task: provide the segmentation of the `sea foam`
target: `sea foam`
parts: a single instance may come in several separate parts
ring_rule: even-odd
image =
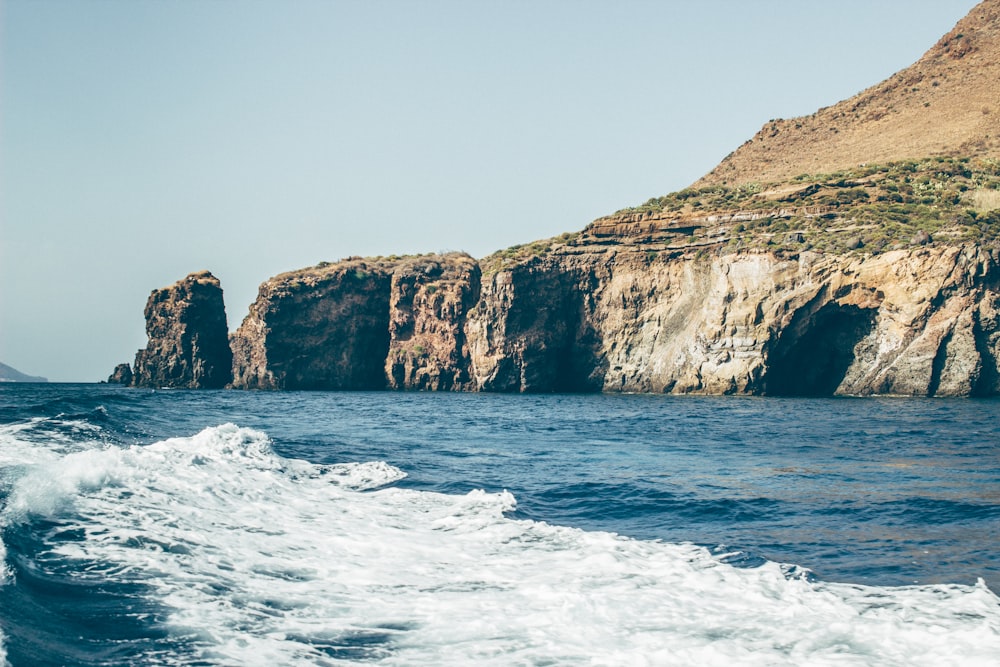
[[[888,588],[817,582],[775,562],[755,568],[733,568],[696,545],[644,541],[508,517],[517,500],[507,491],[449,495],[390,487],[405,473],[384,462],[317,465],[276,455],[264,433],[225,424],[188,437],[128,448],[101,446],[37,458],[14,483],[2,516],[7,525],[44,519],[85,538],[54,543],[51,549],[63,558],[103,564],[111,572],[137,578],[168,611],[169,632],[196,650],[198,659],[221,665],[332,664],[371,661],[389,665],[541,664],[656,665],[988,665],[1000,654],[1000,599],[983,585]]]

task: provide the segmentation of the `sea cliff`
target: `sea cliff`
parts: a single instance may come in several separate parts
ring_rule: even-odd
[[[590,246],[577,242],[487,268],[480,279],[479,265],[466,255],[426,256],[398,261],[356,259],[279,276],[265,283],[245,322],[233,336],[235,388],[412,389],[533,392],[590,391],[725,394],[971,396],[1000,392],[1000,294],[997,251],[970,244],[907,248],[876,255],[835,255],[806,251],[790,257],[761,251],[656,253],[643,246]]]
[[[759,251],[669,258],[638,249],[613,248],[592,254],[555,256],[500,270],[484,284],[482,301],[469,325],[474,375],[480,389],[525,391],[588,390],[677,393],[803,395],[988,395],[997,392],[998,319],[997,254],[970,245],[896,250],[877,256],[834,256],[806,251],[792,258]]]
[[[282,274],[263,283],[246,319],[230,339],[234,351],[233,386],[241,388],[282,389],[418,389],[445,390],[470,388],[469,366],[463,327],[467,312],[479,295],[479,264],[468,255],[456,253],[442,256],[429,255],[403,258],[354,258]]]
[[[182,285],[152,295],[146,313],[150,344],[136,358],[134,385],[219,386],[252,389],[395,389],[513,392],[647,392],[689,394],[977,396],[1000,394],[1000,147],[995,118],[1000,66],[1000,0],[985,0],[911,67],[852,98],[799,119],[773,121],[691,187],[597,219],[580,232],[509,248],[477,261],[464,253],[404,257],[352,258],[281,274],[265,281],[241,326],[231,337],[232,370],[219,370],[229,357],[218,325],[212,324],[211,349],[191,321],[224,318],[217,280],[209,310],[200,310]],[[215,280],[207,273],[193,283]]]

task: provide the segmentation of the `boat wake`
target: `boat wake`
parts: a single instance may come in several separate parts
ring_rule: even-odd
[[[800,569],[769,562],[757,567],[734,567],[700,546],[637,540],[509,517],[517,502],[509,492],[451,495],[392,487],[406,473],[384,462],[320,465],[276,455],[266,434],[228,424],[144,446],[118,447],[79,424],[55,426],[40,421],[0,428],[5,569],[0,594],[4,632],[25,645],[18,655],[52,661],[100,662],[89,654],[154,664],[202,662],[221,665],[330,664],[364,661],[403,665],[513,664],[986,665],[1000,654],[1000,600],[983,584],[886,588],[813,581]],[[92,649],[52,646],[45,612],[19,614],[18,609],[81,609],[111,618],[104,627],[80,626],[91,635]]]

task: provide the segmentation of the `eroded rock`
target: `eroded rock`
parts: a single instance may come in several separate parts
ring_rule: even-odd
[[[193,273],[173,285],[152,291],[145,308],[146,330],[149,339],[146,348],[137,352],[133,368],[132,385],[141,387],[222,388],[231,381],[232,356],[228,342],[228,330],[221,286],[217,278],[207,271]]]
[[[402,259],[394,268],[390,290],[389,317],[390,344],[385,363],[385,374],[388,388],[396,389],[437,390],[457,390],[471,388],[469,354],[465,341],[464,325],[469,311],[479,300],[481,272],[479,265],[471,256],[463,253],[451,253],[446,255],[428,255]]]
[[[263,284],[247,318],[232,338],[235,387],[270,389],[401,389],[460,390],[470,386],[469,366],[464,333],[465,316],[479,297],[480,270],[477,261],[463,253],[383,259],[354,258],[275,276]]]
[[[126,363],[122,363],[117,365],[112,373],[107,380],[107,383],[112,384],[119,384],[125,386],[129,386],[132,384],[133,376],[132,370],[130,364]]]
[[[997,273],[993,257],[976,246],[925,247],[873,256],[803,254],[793,260],[766,253],[691,254],[664,260],[640,248],[614,248],[570,255],[533,258],[489,276],[467,330],[477,388],[495,391],[614,391],[719,394],[836,395],[971,395],[996,393],[998,380]]]

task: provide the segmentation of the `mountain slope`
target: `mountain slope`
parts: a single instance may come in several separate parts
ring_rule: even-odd
[[[0,382],[47,382],[47,378],[27,375],[5,364],[0,363]]]
[[[986,0],[977,6],[915,64],[849,99],[805,117],[770,121],[752,138],[694,184],[695,188],[716,185],[736,186],[751,182],[772,182],[790,179],[802,174],[828,173],[853,168],[866,163],[880,163],[937,156],[1000,157],[1000,0]]]

